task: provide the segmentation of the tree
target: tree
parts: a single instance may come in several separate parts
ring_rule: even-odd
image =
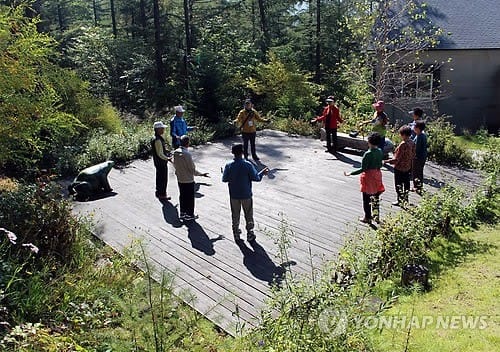
[[[39,33],[37,29],[38,19],[25,17],[26,4],[8,9],[0,4],[0,100],[0,136],[0,173],[18,173],[26,175],[27,171],[39,166],[52,167],[56,151],[60,150],[77,136],[86,130],[87,126],[101,127],[102,102],[92,97],[87,90],[87,84],[78,78],[74,72],[60,67],[54,63],[56,42],[46,34]],[[108,116],[118,122],[117,116]]]
[[[420,103],[431,103],[437,98],[436,91],[437,87],[428,86],[427,83],[419,85],[419,77],[432,76],[439,63],[428,66],[424,65],[419,58],[422,52],[436,46],[443,31],[433,25],[431,15],[426,4],[416,0],[397,1],[393,0],[385,0],[378,3],[373,29],[371,33],[371,53],[373,53],[372,61],[375,69],[375,79],[373,83],[374,94],[376,99],[383,99],[403,111],[407,111],[410,106],[414,104],[415,98],[421,98]],[[423,93],[423,89],[431,90]]]

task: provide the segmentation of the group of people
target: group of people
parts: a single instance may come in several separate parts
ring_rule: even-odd
[[[373,130],[368,137],[368,150],[363,156],[360,168],[344,174],[347,176],[360,174],[360,183],[363,201],[364,216],[359,219],[362,223],[380,222],[379,213],[379,197],[385,190],[380,169],[385,162],[394,166],[394,182],[397,196],[397,200],[391,204],[395,206],[404,207],[408,205],[410,191],[414,191],[421,196],[423,189],[423,171],[427,156],[427,137],[424,132],[426,123],[422,120],[424,111],[420,108],[415,108],[409,112],[412,116],[412,122],[399,128],[399,134],[401,138],[401,142],[395,150],[392,159],[384,156],[383,150],[387,120],[387,116],[384,111],[384,101],[378,101],[372,105],[376,111],[373,120],[368,121],[374,124]],[[411,178],[414,188],[410,189]]]
[[[163,202],[172,199],[166,194],[168,177],[168,161],[174,164],[179,190],[179,206],[180,210],[179,219],[183,221],[191,221],[199,217],[194,213],[195,203],[195,187],[194,176],[209,177],[209,174],[198,171],[188,150],[190,141],[187,132],[196,129],[192,126],[188,126],[183,116],[184,110],[182,106],[175,106],[175,113],[170,122],[170,132],[172,139],[173,154],[168,151],[163,135],[167,126],[162,121],[158,121],[153,124],[155,135],[151,142],[152,148],[154,165],[156,170],[156,197]],[[251,242],[255,240],[253,213],[252,188],[252,182],[259,182],[268,172],[268,167],[258,172],[253,164],[248,161],[248,144],[250,143],[252,157],[255,161],[259,160],[256,151],[255,143],[256,131],[255,121],[268,121],[261,118],[258,112],[254,110],[251,100],[246,100],[243,108],[234,122],[238,124],[242,132],[243,144],[237,144],[232,147],[233,161],[227,164],[223,171],[222,181],[228,183],[231,209],[233,234],[236,241],[241,241],[240,218],[242,208],[246,223],[247,241]]]
[[[348,173],[344,172],[346,176],[359,174],[363,201],[364,216],[359,220],[365,223],[379,222],[379,197],[385,190],[380,169],[385,162],[394,165],[394,179],[397,197],[393,205],[404,207],[408,204],[408,194],[410,190],[410,181],[413,177],[414,191],[421,195],[423,187],[423,171],[427,155],[427,141],[422,109],[416,108],[411,111],[413,121],[399,129],[401,141],[390,160],[384,154],[385,134],[388,118],[384,110],[384,101],[378,101],[373,104],[375,111],[373,119],[368,121],[373,124],[373,130],[367,138],[369,148],[362,158],[361,167]],[[160,120],[153,124],[155,135],[152,141],[153,158],[156,171],[156,197],[162,201],[167,201],[171,199],[166,193],[168,177],[168,162],[172,162],[175,168],[179,191],[180,221],[190,221],[197,218],[194,212],[195,187],[194,176],[210,177],[208,173],[199,172],[194,163],[189,148],[190,140],[187,133],[196,128],[188,125],[183,116],[184,110],[182,106],[175,106],[175,114],[170,121],[170,132],[172,140],[173,154],[168,151],[163,135],[167,126]],[[235,240],[239,241],[242,232],[240,228],[240,216],[242,208],[246,223],[247,241],[255,241],[253,214],[252,182],[259,182],[268,172],[267,167],[258,173],[253,164],[248,161],[248,144],[254,161],[258,161],[255,144],[256,136],[256,121],[266,122],[253,107],[252,103],[248,98],[234,121],[239,127],[242,134],[243,144],[237,144],[232,147],[233,160],[226,165],[223,171],[222,181],[228,183],[232,221],[232,229]],[[326,99],[327,105],[321,115],[311,121],[324,121],[326,131],[327,151],[335,153],[337,149],[337,132],[338,124],[343,122],[340,111],[332,95]]]

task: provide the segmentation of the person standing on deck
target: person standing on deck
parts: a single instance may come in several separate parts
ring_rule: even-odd
[[[368,137],[368,151],[364,154],[362,159],[361,168],[351,171],[350,173],[344,172],[344,176],[356,175],[360,174],[360,183],[363,201],[364,217],[359,219],[361,222],[370,224],[372,220],[378,223],[380,222],[379,199],[380,196],[385,190],[383,183],[381,170],[383,158],[383,154],[378,146],[382,137],[376,132],[372,132]]]
[[[311,120],[311,122],[323,121],[324,123],[326,134],[327,149],[326,152],[332,153],[336,153],[338,144],[337,141],[337,132],[338,124],[343,122],[340,112],[339,108],[336,106],[334,97],[329,95],[326,101],[328,105],[325,107],[321,116],[317,116],[316,118]]]
[[[180,139],[183,135],[187,135],[187,131],[191,131],[197,128],[193,126],[188,126],[186,121],[183,116],[185,109],[180,105],[174,107],[175,115],[171,118],[170,123],[170,132],[172,139],[172,149],[177,149],[180,145]]]
[[[247,241],[251,242],[255,240],[253,212],[252,185],[252,181],[260,182],[263,175],[268,174],[268,168],[264,168],[261,172],[257,172],[253,164],[243,159],[244,148],[242,144],[237,144],[232,147],[232,153],[234,156],[234,160],[225,165],[223,173],[222,181],[228,183],[230,198],[230,204],[232,219],[232,229],[235,241],[240,241],[240,237],[241,231],[239,227],[241,208],[243,208],[246,223],[247,237]]]
[[[202,173],[197,170],[193,161],[191,154],[188,150],[189,144],[189,136],[183,135],[180,139],[180,147],[174,151],[173,162],[175,168],[175,172],[178,181],[179,191],[180,220],[185,221],[195,220],[198,217],[194,214],[195,200],[195,187],[194,176],[198,176],[209,177],[207,173]]]
[[[246,99],[244,104],[244,108],[238,113],[237,118],[232,122],[238,125],[242,133],[243,145],[243,154],[245,159],[248,159],[248,145],[250,141],[251,152],[253,160],[258,161],[260,160],[256,153],[256,121],[269,122],[269,120],[262,118],[259,114],[253,107],[252,101],[250,99]]]
[[[166,193],[168,178],[168,161],[170,161],[170,154],[167,150],[165,141],[163,137],[164,131],[167,126],[161,121],[156,121],[153,126],[155,135],[152,139],[151,144],[154,164],[156,171],[156,189],[155,196],[160,200],[170,200]]]

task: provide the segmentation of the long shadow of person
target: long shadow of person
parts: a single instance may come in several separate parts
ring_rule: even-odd
[[[167,201],[162,201],[163,205],[162,209],[164,218],[166,222],[172,225],[173,227],[177,228],[182,227],[182,223],[179,218],[178,213],[177,207],[175,206],[171,203]]]
[[[206,254],[207,255],[211,256],[215,254],[214,244],[213,243],[219,240],[223,240],[223,236],[219,236],[213,239],[209,238],[202,226],[195,221],[184,222],[188,229],[188,237],[191,242],[192,247]]]
[[[261,246],[255,241],[250,242],[251,248],[247,247],[243,240],[238,240],[236,242],[241,251],[244,256],[243,263],[245,266],[254,277],[260,280],[264,281],[273,286],[275,285],[279,287],[284,277],[286,271],[284,267],[294,264],[294,262],[281,264],[282,265],[276,265],[269,256],[263,247]]]
[[[348,157],[341,153],[337,152],[336,154],[335,152],[336,159],[337,160],[343,162],[343,163],[347,163],[352,165],[352,167],[357,168],[361,167],[361,162],[354,160]],[[328,159],[331,160],[335,160],[335,159]]]

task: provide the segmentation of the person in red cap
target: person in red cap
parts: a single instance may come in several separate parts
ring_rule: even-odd
[[[317,116],[316,118],[311,120],[311,122],[324,121],[324,124],[326,133],[327,149],[325,152],[335,153],[337,150],[337,132],[338,124],[343,122],[340,112],[339,108],[335,105],[335,99],[332,95],[327,97],[326,101],[328,105],[325,107],[321,116]]]
[[[389,120],[387,115],[384,111],[385,105],[384,101],[379,100],[372,105],[375,110],[374,114],[372,119],[367,121],[362,122],[360,125],[365,125],[371,123],[372,125],[372,131],[380,134],[382,138],[381,139],[379,147],[383,151],[384,151],[386,131],[386,126]]]

